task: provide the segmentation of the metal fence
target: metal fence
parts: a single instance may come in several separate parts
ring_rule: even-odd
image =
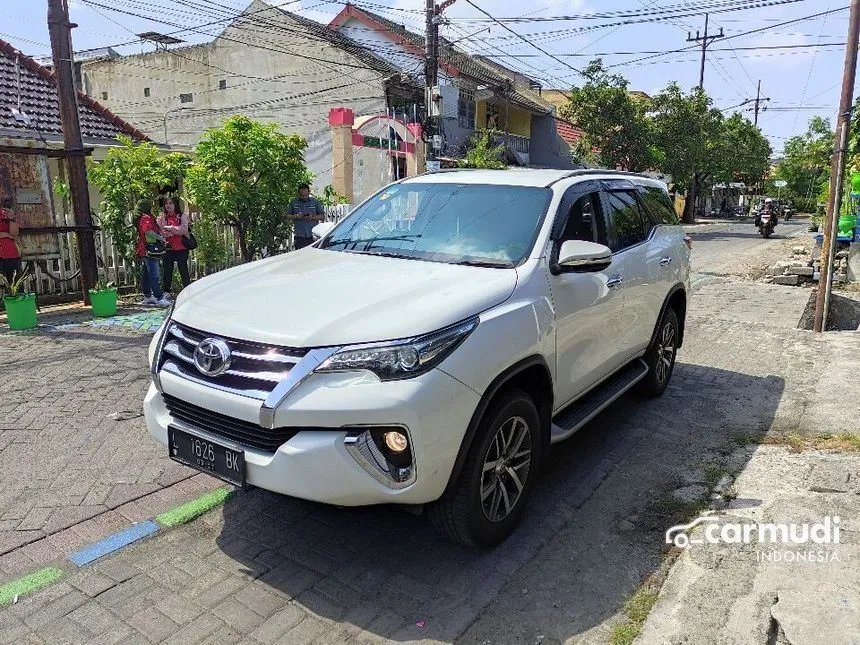
[[[25,258],[25,265],[29,265],[31,274],[25,288],[40,295],[60,298],[67,296],[80,295],[79,264],[75,233],[57,233],[60,253],[59,257],[47,260],[29,261]],[[136,286],[139,279],[138,273],[139,269],[136,262],[129,264],[120,254],[107,234],[100,230],[95,238],[99,276],[121,288]],[[202,267],[192,251],[189,262],[192,278],[199,278],[205,273],[211,273],[241,263],[242,259],[236,235],[232,227],[217,225],[216,232],[227,250],[227,260],[222,266]],[[338,222],[350,212],[352,205],[344,204],[325,208],[325,222]],[[192,223],[200,214],[191,212]]]

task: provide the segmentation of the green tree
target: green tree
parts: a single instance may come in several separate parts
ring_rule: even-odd
[[[504,144],[494,144],[494,137],[498,136],[497,132],[490,130],[484,130],[473,136],[473,137],[464,159],[458,160],[457,165],[462,168],[497,169],[505,169],[508,165],[503,161],[505,150]]]
[[[808,198],[817,196],[821,191],[822,184],[826,184],[829,174],[830,162],[835,136],[829,121],[821,117],[815,117],[810,120],[806,133],[789,138],[784,145],[784,156],[777,165],[776,178],[787,181],[786,192],[795,197]]]
[[[248,262],[266,250],[270,252],[281,247],[288,240],[293,224],[285,217],[289,203],[297,194],[297,187],[303,183],[310,183],[312,176],[305,165],[303,154],[307,147],[305,139],[297,135],[279,133],[277,124],[263,124],[242,116],[232,116],[219,127],[209,130],[197,145],[195,160],[187,172],[186,184],[190,197],[208,216],[235,229],[243,259]]]
[[[731,182],[742,182],[748,185],[758,185],[765,177],[770,167],[770,157],[773,152],[769,142],[756,125],[738,113],[734,113],[731,117],[720,119],[719,134],[713,145],[713,153],[710,161],[712,168],[706,168],[714,182],[726,183]]]
[[[675,82],[653,97],[651,106],[654,129],[654,141],[659,151],[657,166],[663,172],[671,176],[677,191],[699,193],[724,166],[725,149],[720,140],[724,120],[721,112],[712,106],[712,101],[703,90],[696,88],[685,94]],[[692,200],[687,199],[683,221],[693,222],[694,216]]]
[[[184,176],[189,161],[186,156],[178,153],[164,154],[149,142],[138,143],[126,136],[119,136],[120,145],[110,148],[104,161],[90,165],[88,173],[89,181],[98,188],[102,197],[98,219],[100,225],[105,230],[124,259],[131,261],[135,257],[136,233],[133,224],[136,203],[143,198],[156,203],[160,193],[178,185]]]
[[[195,253],[197,261],[202,268],[202,274],[209,274],[224,267],[230,259],[230,253],[226,243],[219,234],[216,222],[210,217],[205,215],[194,221],[194,234],[198,244]]]
[[[587,82],[580,87],[572,88],[568,102],[561,110],[561,116],[573,123],[583,132],[583,138],[573,147],[574,158],[604,167],[636,171],[644,171],[653,167],[658,154],[653,145],[652,121],[647,117],[648,102],[632,96],[628,90],[628,81],[622,76],[610,73],[599,58],[592,61],[584,71]]]
[[[348,204],[350,200],[347,196],[337,193],[332,184],[327,184],[320,195],[316,195],[316,199],[325,206],[333,206],[341,204]]]

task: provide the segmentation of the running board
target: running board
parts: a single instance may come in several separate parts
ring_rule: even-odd
[[[647,364],[640,358],[633,361],[593,389],[554,418],[551,431],[551,443],[557,443],[570,437],[603,410],[648,374]]]

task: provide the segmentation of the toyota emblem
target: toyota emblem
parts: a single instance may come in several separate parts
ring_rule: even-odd
[[[194,363],[198,371],[204,375],[211,377],[215,377],[221,375],[229,369],[231,361],[231,351],[229,346],[224,340],[217,338],[206,338],[199,343],[196,348],[193,355]]]

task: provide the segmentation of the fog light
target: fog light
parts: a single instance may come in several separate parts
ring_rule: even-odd
[[[408,448],[408,442],[407,438],[403,433],[396,431],[389,431],[384,434],[383,437],[386,447],[394,453],[401,453]]]

